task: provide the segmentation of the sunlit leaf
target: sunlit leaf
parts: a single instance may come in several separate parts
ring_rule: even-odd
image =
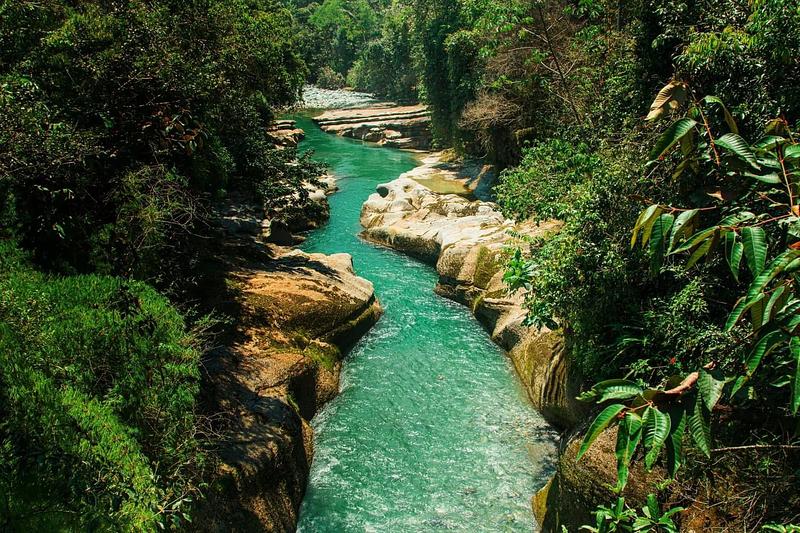
[[[731,272],[735,281],[739,282],[739,269],[742,257],[743,257],[744,246],[738,239],[737,233],[733,231],[728,231],[725,236],[725,255]]]
[[[649,157],[654,160],[662,157],[679,142],[681,138],[697,125],[696,121],[692,119],[684,117],[672,124],[657,141]]]
[[[652,238],[650,239],[649,248],[651,256],[651,269],[655,274],[659,271],[663,261],[663,258],[667,250],[668,237],[674,221],[674,216],[670,214],[662,214],[656,220],[653,226],[652,233]]]
[[[612,422],[616,421],[619,414],[625,409],[625,405],[621,404],[613,404],[606,407],[593,421],[586,434],[576,457],[576,461],[581,458],[597,438]]]
[[[669,435],[671,424],[670,419],[668,415],[653,407],[649,407],[645,416],[644,440],[645,446],[648,450],[645,457],[645,466],[647,470],[651,470],[656,461],[661,450]]]
[[[618,492],[623,490],[627,483],[629,472],[630,463],[636,448],[642,436],[642,419],[638,414],[628,411],[619,423],[615,453],[617,460],[617,484],[616,489]]]
[[[668,248],[669,250],[673,249],[675,245],[684,234],[691,230],[691,224],[698,211],[696,208],[691,210],[685,211],[678,216],[673,225],[669,244]]]
[[[712,370],[700,369],[697,384],[698,390],[703,401],[707,409],[711,411],[717,403],[722,394],[726,381],[724,375],[718,370]]]
[[[767,252],[767,245],[766,234],[762,227],[758,227],[749,226],[741,229],[742,243],[744,247],[744,253],[748,267],[754,277],[758,276],[763,270],[766,262]]]
[[[718,138],[715,142],[716,145],[732,153],[742,160],[757,168],[759,165],[756,156],[746,141],[739,135],[735,133],[729,133]]]
[[[711,454],[710,419],[710,413],[706,408],[704,403],[698,394],[694,403],[694,407],[688,421],[689,427],[689,431],[697,447],[701,451],[709,458]]]
[[[761,362],[764,356],[769,353],[787,339],[787,334],[780,330],[774,330],[763,335],[755,344],[748,356],[745,362],[745,370],[746,374],[735,382],[730,395],[735,395],[748,380],[751,379]]]

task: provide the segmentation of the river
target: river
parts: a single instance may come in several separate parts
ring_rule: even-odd
[[[530,404],[506,356],[491,340],[466,308],[434,294],[437,275],[433,268],[393,251],[369,244],[358,238],[360,207],[378,183],[389,181],[418,164],[412,154],[325,134],[306,117],[294,117],[307,134],[299,149],[314,150],[314,158],[329,163],[341,190],[330,197],[331,219],[327,225],[310,233],[302,248],[307,252],[351,253],[357,273],[371,281],[386,312],[376,326],[356,345],[344,362],[340,394],[314,418],[315,452],[308,488],[301,508],[299,533],[353,532],[480,531],[532,531],[535,527],[529,499],[552,472],[555,435]]]

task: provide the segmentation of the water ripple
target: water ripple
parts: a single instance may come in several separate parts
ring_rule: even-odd
[[[352,254],[357,272],[372,281],[385,310],[382,320],[355,346],[342,369],[341,394],[315,417],[315,456],[298,530],[304,533],[452,531],[531,531],[534,522],[530,509],[530,496],[544,483],[552,468],[554,434],[530,406],[507,358],[489,339],[466,308],[433,294],[437,276],[433,269],[405,256],[365,243],[357,237],[359,207],[378,183],[386,181],[415,166],[411,154],[377,148],[322,133],[307,121],[300,121],[308,136],[302,147],[315,149],[315,158],[329,161],[340,178],[340,192],[331,197],[332,222],[311,234],[304,245],[305,250],[329,253],[344,251]]]

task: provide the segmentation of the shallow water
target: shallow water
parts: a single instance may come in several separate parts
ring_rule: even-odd
[[[316,159],[327,161],[339,179],[340,191],[330,197],[331,221],[311,234],[302,247],[305,251],[351,253],[357,273],[372,281],[386,312],[376,326],[356,345],[344,363],[340,394],[313,419],[316,450],[307,492],[302,506],[298,532],[531,531],[536,527],[530,508],[530,498],[551,473],[555,434],[531,407],[507,357],[491,340],[465,307],[433,294],[437,276],[431,267],[390,250],[368,244],[358,238],[360,206],[378,183],[389,181],[418,164],[414,155],[322,133],[308,118],[296,117],[307,136],[300,149],[314,149]]]

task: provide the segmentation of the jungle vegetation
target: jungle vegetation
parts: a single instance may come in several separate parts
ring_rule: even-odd
[[[523,244],[510,255],[506,279],[511,289],[525,291],[531,325],[563,329],[569,340],[571,363],[586,379],[585,401],[597,403],[599,416],[588,430],[582,454],[604,428],[617,425],[618,494],[623,494],[631,462],[649,468],[664,467],[673,481],[654,488],[645,510],[629,509],[621,498],[598,510],[594,531],[672,530],[680,526],[681,509],[699,501],[714,505],[721,527],[753,531],[773,522],[777,531],[800,519],[800,418],[800,348],[797,282],[800,252],[799,170],[800,164],[800,3],[782,0],[692,2],[684,0],[536,0],[531,2],[468,0],[396,0],[384,9],[389,14],[354,60],[327,63],[354,87],[386,95],[414,97],[430,105],[437,142],[469,156],[486,157],[503,169],[494,193],[505,214],[516,219],[559,219],[565,224],[555,237]],[[413,83],[398,75],[396,63],[411,65]]]
[[[201,319],[191,311],[194,267],[202,260],[212,203],[240,189],[254,193],[267,203],[298,193],[312,169],[271,145],[262,133],[279,108],[295,103],[306,80],[330,87],[348,86],[400,101],[423,101],[431,108],[436,144],[490,160],[502,171],[495,192],[504,213],[520,220],[562,219],[564,228],[548,240],[524,242],[508,258],[509,289],[525,291],[530,324],[563,329],[570,339],[570,360],[587,380],[585,400],[598,403],[598,416],[588,430],[584,448],[608,425],[619,425],[617,493],[626,486],[632,464],[664,467],[675,480],[654,489],[643,511],[628,508],[621,498],[598,510],[595,531],[672,530],[680,526],[681,508],[697,501],[713,502],[726,527],[751,530],[773,523],[776,531],[800,520],[798,277],[800,230],[798,191],[800,96],[800,5],[790,0],[624,0],[329,0],[51,1],[3,0],[0,8],[0,529],[150,529],[188,526],[193,502],[202,495],[205,458],[198,400]]]
[[[278,108],[296,102],[307,73],[296,37],[298,30],[291,9],[275,1],[250,0],[45,2],[14,0],[0,3],[0,530],[146,531],[187,525],[206,479],[202,418],[198,410],[202,317],[193,311],[198,263],[208,247],[211,204],[236,190],[254,193],[267,203],[296,194],[302,199],[309,163],[271,145],[264,132]]]

